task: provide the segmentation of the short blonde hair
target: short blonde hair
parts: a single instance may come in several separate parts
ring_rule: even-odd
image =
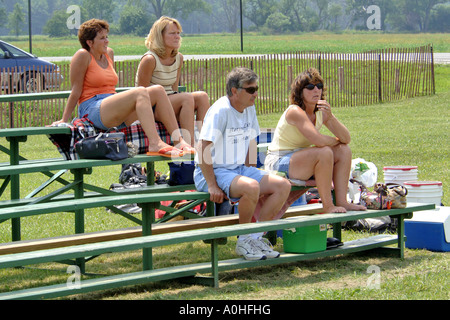
[[[145,41],[145,44],[148,49],[156,54],[161,57],[165,57],[165,45],[163,37],[163,34],[167,26],[173,23],[176,25],[180,32],[182,32],[182,27],[178,20],[165,16],[163,16],[155,22],[152,27]],[[178,50],[172,50],[171,56],[174,57],[178,54]]]

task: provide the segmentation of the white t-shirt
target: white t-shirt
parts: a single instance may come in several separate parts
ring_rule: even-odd
[[[212,141],[211,150],[213,168],[221,168],[234,169],[245,164],[246,157],[248,152],[250,141],[254,139],[260,134],[260,130],[256,114],[255,106],[248,107],[241,113],[231,106],[229,98],[226,95],[215,102],[209,109],[204,119],[202,129],[200,133],[199,140]],[[200,155],[196,154],[194,162],[198,163]]]

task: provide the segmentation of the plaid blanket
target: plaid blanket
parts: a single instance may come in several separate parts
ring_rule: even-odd
[[[74,146],[76,142],[86,137],[89,137],[97,134],[103,131],[95,127],[89,119],[84,117],[85,118],[75,118],[71,124],[64,123],[59,125],[71,128],[71,135],[63,134],[53,134],[48,136],[51,141],[66,160],[74,160],[79,158],[75,150]],[[129,126],[119,130],[118,131],[124,132],[126,141],[135,144],[138,148],[138,154],[145,154],[148,150],[148,139],[144,132],[140,123],[137,121]],[[160,122],[155,122],[156,128],[161,138],[165,143],[170,144],[172,143],[171,138],[164,125]]]

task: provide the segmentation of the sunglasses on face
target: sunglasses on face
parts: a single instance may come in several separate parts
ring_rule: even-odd
[[[252,94],[253,94],[258,91],[259,87],[257,86],[255,87],[249,87],[245,88],[241,87],[238,89],[242,89],[246,91],[247,93]]]
[[[319,83],[315,85],[313,84],[309,84],[304,87],[309,90],[313,90],[316,86],[319,89],[323,89],[324,86],[323,83]]]

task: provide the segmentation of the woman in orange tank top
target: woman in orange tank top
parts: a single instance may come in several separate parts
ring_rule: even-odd
[[[131,125],[134,121],[139,120],[149,140],[149,155],[159,155],[171,157],[178,157],[186,153],[193,153],[193,148],[182,138],[173,109],[163,87],[159,86],[153,86],[148,88],[138,87],[116,94],[115,87],[119,79],[114,69],[114,51],[108,47],[109,42],[108,38],[109,26],[105,20],[91,19],[80,26],[78,37],[83,48],[76,52],[71,61],[70,76],[72,88],[61,120],[54,122],[52,125],[68,121],[78,102],[79,104],[79,117],[86,115],[93,122],[95,126],[101,129]],[[168,145],[161,140],[155,126],[155,119],[162,122],[170,133],[177,148]]]

